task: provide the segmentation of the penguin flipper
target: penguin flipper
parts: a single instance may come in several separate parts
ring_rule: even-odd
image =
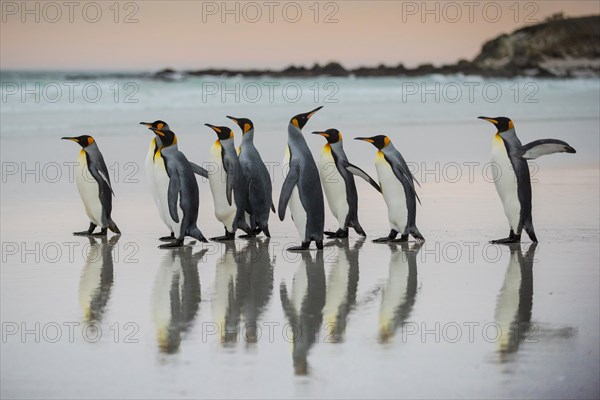
[[[235,165],[230,158],[223,157],[223,164],[225,169],[226,175],[226,197],[229,205],[232,206],[233,190],[235,185],[236,179],[236,170]]]
[[[522,159],[529,160],[535,159],[541,156],[562,152],[571,153],[576,153],[575,149],[565,142],[557,139],[541,139],[529,143],[521,147],[518,154]]]
[[[402,158],[397,161],[399,162],[393,162],[386,155],[385,158],[388,163],[391,167],[396,177],[399,181],[404,183],[408,183],[420,205],[421,202],[414,185],[415,182],[420,186],[419,182],[414,177],[408,168],[408,167]]]
[[[377,191],[381,193],[381,189],[379,185],[364,171],[360,168],[348,162],[346,162],[345,164],[344,162],[344,167],[351,173],[363,179],[373,186]]]
[[[103,210],[108,214],[106,214],[110,219],[110,214],[112,210],[112,204],[111,195],[114,196],[114,193],[110,184],[110,180],[106,169],[103,173],[102,171],[102,165],[98,165],[90,160],[88,156],[88,170],[96,181],[98,185],[99,189],[99,197]]]
[[[208,178],[208,171],[202,167],[192,162],[190,162],[190,164],[194,173],[195,174],[199,175],[205,178]]]
[[[271,203],[271,211],[274,213],[276,213],[276,211],[275,207],[273,203]]]
[[[298,321],[298,317],[296,311],[288,297],[288,293],[287,288],[284,282],[281,282],[280,287],[280,297],[283,309],[290,324],[293,324]]]
[[[174,222],[179,223],[179,219],[177,209],[177,205],[178,197],[180,189],[180,180],[178,174],[174,173],[170,175],[168,190],[168,203],[169,211],[170,215]]]
[[[283,184],[280,195],[278,207],[278,214],[281,221],[283,221],[285,217],[285,212],[293,190],[298,183],[299,179],[300,168],[298,164],[290,164],[290,169]]]

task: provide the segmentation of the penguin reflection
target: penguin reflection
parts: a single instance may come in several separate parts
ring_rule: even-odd
[[[257,323],[261,314],[268,303],[273,289],[273,271],[269,251],[269,240],[249,240],[241,250],[237,250],[234,241],[223,242],[226,247],[224,254],[216,263],[215,292],[212,304],[214,320],[218,324],[222,342],[225,346],[237,343],[240,331],[240,324],[243,318],[244,328],[242,332],[247,343],[257,343]]]
[[[152,298],[153,304],[153,317],[157,333],[157,337],[160,351],[171,355],[179,350],[181,339],[181,334],[187,331],[192,325],[198,311],[201,298],[200,283],[197,264],[207,250],[206,248],[195,254],[192,254],[192,245],[170,250],[163,258],[156,277]]]
[[[502,355],[517,352],[520,342],[525,339],[529,331],[531,318],[533,293],[533,272],[534,254],[538,243],[533,243],[524,256],[519,243],[508,244],[510,251],[510,258],[502,288],[498,297],[495,313],[495,320],[501,330],[498,352]]]
[[[318,251],[314,260],[309,252],[302,252],[300,264],[293,278],[291,297],[289,297],[286,285],[282,282],[280,286],[280,296],[283,308],[290,326],[289,332],[293,334],[293,362],[296,375],[306,375],[308,371],[307,355],[310,349],[317,339],[323,316],[322,312],[326,301],[326,291],[323,252]]]
[[[119,240],[120,236],[113,236],[108,242],[106,237],[102,237],[100,243],[94,237],[88,237],[90,245],[80,279],[79,292],[79,301],[83,311],[85,322],[101,321],[104,312],[109,299],[113,283],[113,265],[112,250]]]
[[[401,242],[399,250],[395,243],[389,244],[391,252],[389,266],[388,278],[383,290],[379,321],[379,339],[381,343],[387,343],[394,335],[397,329],[402,326],[409,317],[414,305],[417,291],[417,256],[423,243],[419,241],[410,246],[408,242]]]
[[[359,251],[364,242],[364,238],[360,238],[351,249],[347,239],[328,243],[327,246],[336,245],[339,250],[337,257],[328,276],[325,303],[323,311],[324,317],[324,324],[327,340],[335,343],[342,342],[346,327],[347,319],[356,302],[356,296],[359,277]]]

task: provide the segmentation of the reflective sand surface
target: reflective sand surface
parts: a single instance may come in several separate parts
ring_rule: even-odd
[[[338,126],[346,136],[346,152],[352,161],[373,174],[374,149],[348,139],[359,134],[388,133],[415,168],[423,204],[418,210],[418,227],[427,240],[424,244],[372,244],[370,240],[388,233],[384,201],[365,182],[357,182],[360,198],[360,219],[369,236],[365,242],[352,233],[349,240],[331,241],[322,253],[289,254],[284,248],[297,243],[293,222],[272,220],[272,239],[238,240],[233,244],[191,244],[179,250],[159,250],[157,238],[165,234],[144,181],[143,162],[150,137],[136,122],[159,116],[174,123],[183,151],[198,164],[206,160],[214,135],[190,123],[216,122],[226,114],[253,113],[254,107],[215,105],[201,111],[137,105],[131,111],[119,103],[105,120],[106,111],[58,113],[2,111],[2,266],[0,270],[2,335],[1,352],[1,393],[3,398],[170,398],[174,397],[451,398],[507,397],[594,398],[599,396],[599,240],[598,107],[587,107],[598,95],[581,87],[560,96],[554,93],[535,107],[537,117],[527,120],[528,105],[503,103],[464,108],[454,116],[453,106],[440,105],[433,122],[411,112],[427,105],[389,103],[396,97],[381,84],[384,96],[375,99],[370,111],[355,102],[327,106],[312,120],[308,130]],[[507,236],[507,226],[494,185],[484,177],[493,128],[470,118],[501,113],[521,115],[517,129],[524,142],[543,137],[563,138],[579,151],[576,155],[557,155],[533,162],[534,222],[540,243],[509,247],[487,245],[488,240]],[[78,133],[93,133],[110,167],[116,195],[113,216],[124,234],[120,238],[92,239],[70,235],[88,225],[66,162],[75,160],[77,148],[57,138]],[[267,162],[278,163],[283,157],[285,116],[315,108],[312,104],[284,104],[256,110],[257,144]],[[215,221],[208,184],[200,178],[201,206],[198,224],[206,236],[221,235],[222,227]],[[274,187],[279,190],[282,175],[278,164],[273,164]],[[308,137],[310,146],[317,155],[323,138]],[[40,132],[16,129],[26,123],[39,124]],[[583,115],[570,118],[552,117],[558,106],[567,115]],[[336,229],[333,217],[327,212],[326,229]],[[419,122],[400,121],[398,116],[410,116]]]

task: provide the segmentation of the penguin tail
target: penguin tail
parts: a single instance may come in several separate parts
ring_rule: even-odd
[[[523,222],[523,229],[525,230],[532,242],[537,243],[538,241],[537,237],[536,236],[531,218],[530,218]]]
[[[419,231],[417,227],[414,225],[408,228],[408,233],[412,235],[413,237],[419,241],[425,241],[425,239]]]
[[[189,229],[188,236],[190,236],[196,239],[201,242],[205,243],[209,242],[208,241],[204,236],[200,230],[197,226],[194,226]]]
[[[271,237],[270,232],[268,226],[269,225],[266,225],[262,227],[262,230],[266,236],[266,237],[270,238]]]
[[[110,220],[109,223],[108,228],[114,233],[120,235],[121,233],[121,232],[114,221]]]

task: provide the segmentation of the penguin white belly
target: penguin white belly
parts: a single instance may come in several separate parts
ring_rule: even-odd
[[[406,197],[403,185],[396,177],[390,165],[385,159],[383,153],[378,152],[375,163],[379,181],[381,186],[383,196],[388,209],[388,218],[391,228],[402,234],[403,234],[407,225],[408,215],[408,211],[406,201]]]
[[[350,265],[345,252],[341,251],[338,256],[338,260],[334,265],[328,276],[328,279],[325,304],[323,310],[323,314],[324,322],[326,323],[325,328],[331,333],[335,332],[337,319],[341,306],[345,304],[347,301],[349,274]]]
[[[396,252],[391,255],[388,278],[387,282],[383,290],[381,307],[379,316],[380,330],[380,334],[385,337],[393,333],[396,313],[400,306],[407,301],[409,267],[406,258],[406,254],[402,252]]]
[[[168,229],[171,229],[165,217],[164,213],[164,209],[160,202],[159,196],[157,188],[155,181],[154,172],[154,156],[155,140],[153,139],[150,146],[145,162],[145,169],[147,181],[150,187],[155,204],[159,214],[160,219],[166,225]]]
[[[306,236],[307,214],[301,202],[297,185],[293,189],[288,203],[288,207],[290,211],[292,219],[295,225],[299,235],[302,240],[304,240]],[[283,165],[284,171],[289,170],[290,155],[289,148],[287,146],[285,159]]]
[[[216,265],[216,270],[214,284],[214,290],[211,305],[213,317],[213,321],[218,324],[218,328],[220,332],[221,340],[224,340],[228,323],[227,318],[230,306],[235,300],[234,296],[237,279],[237,271],[236,254],[231,250],[226,250],[221,260]]]
[[[161,261],[155,280],[152,295],[152,316],[156,331],[158,343],[161,348],[167,348],[169,339],[169,330],[173,316],[172,312],[171,295],[173,272],[171,258],[171,254],[166,254]]]
[[[323,149],[321,157],[318,164],[320,177],[330,210],[339,223],[339,228],[344,230],[349,209],[346,192],[346,187],[344,179],[337,169],[329,144],[327,144]]]
[[[496,135],[494,139],[492,150],[492,165],[493,177],[497,191],[501,199],[504,208],[505,214],[513,231],[518,234],[518,228],[520,217],[521,206],[518,197],[518,188],[516,176],[504,144],[500,136]]]
[[[232,203],[230,206],[227,200],[226,189],[227,191],[227,177],[222,160],[221,149],[221,144],[217,140],[210,150],[210,158],[217,168],[218,173],[209,174],[209,183],[213,197],[215,217],[224,224],[228,232],[233,232],[233,224],[237,210],[237,209],[234,199],[234,193],[232,193]]]
[[[163,157],[158,152],[154,160],[154,178],[160,206],[165,219],[166,224],[177,237],[181,237],[186,233],[181,231],[181,225],[183,218],[183,211],[181,208],[179,194],[178,196],[176,208],[179,222],[175,222],[172,218],[169,210],[168,191],[170,179],[167,173]]]
[[[521,279],[520,268],[517,254],[511,254],[510,261],[506,272],[503,286],[498,297],[495,313],[495,321],[501,329],[501,334],[499,342],[500,350],[506,350],[510,346],[512,334],[514,333],[515,328],[513,324],[518,321],[519,301],[519,295]]]
[[[89,321],[92,317],[92,301],[100,287],[103,262],[102,249],[99,244],[94,244],[90,246],[86,259],[86,262],[80,279],[79,292],[79,300],[84,316],[84,320]]]
[[[81,150],[79,154],[76,170],[76,183],[88,217],[92,223],[102,228],[106,227],[102,222],[102,206],[99,195],[99,185],[88,169],[86,154],[84,150]]]

